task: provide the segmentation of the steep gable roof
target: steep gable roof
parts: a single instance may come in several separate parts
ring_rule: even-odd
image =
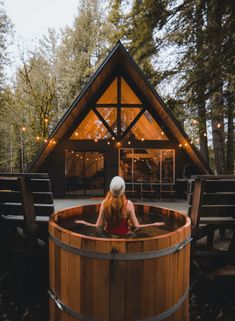
[[[97,96],[101,89],[105,90],[114,76],[118,74],[119,70],[123,70],[137,91],[141,94],[143,101],[147,102],[147,104],[153,107],[159,117],[165,125],[173,134],[175,138],[183,147],[190,157],[201,169],[205,173],[211,173],[209,166],[194,145],[190,144],[190,140],[180,124],[177,120],[172,112],[165,104],[154,88],[134,61],[120,41],[119,41],[93,75],[69,108],[52,132],[47,143],[44,144],[35,158],[32,162],[27,171],[38,171],[51,151],[55,148],[57,142],[62,139],[78,117],[95,99],[100,98]]]

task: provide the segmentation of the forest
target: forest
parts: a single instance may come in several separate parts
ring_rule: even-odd
[[[10,76],[6,68],[12,64],[9,54],[9,46],[14,40],[14,28],[4,8],[4,2],[0,2],[0,172],[24,172],[40,146],[46,142],[52,130],[108,53],[120,39],[135,61],[182,125],[190,138],[192,144],[197,147],[214,172],[218,174],[234,174],[235,156],[235,25],[235,1],[229,0],[79,0],[72,25],[58,31],[51,29],[31,47],[21,47],[19,51],[20,64]]]

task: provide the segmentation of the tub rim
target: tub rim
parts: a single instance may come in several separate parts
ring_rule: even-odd
[[[93,204],[88,204],[77,206],[70,207],[54,212],[50,217],[49,222],[49,226],[51,225],[52,226],[61,232],[64,233],[68,234],[72,236],[78,236],[82,239],[90,239],[88,240],[111,242],[109,241],[116,242],[137,242],[147,240],[145,241],[167,238],[181,231],[186,230],[191,226],[191,221],[189,217],[179,211],[174,210],[169,208],[150,205],[145,204],[147,205],[147,206],[155,208],[159,208],[175,212],[181,215],[185,218],[185,224],[173,231],[159,235],[147,237],[127,238],[121,238],[123,237],[115,238],[109,238],[90,236],[83,234],[78,233],[62,227],[58,224],[56,222],[54,219],[55,216],[70,209],[74,210],[77,208],[100,205],[100,203],[97,203]],[[134,205],[146,205],[140,203],[134,203]],[[189,237],[191,233],[189,231]]]

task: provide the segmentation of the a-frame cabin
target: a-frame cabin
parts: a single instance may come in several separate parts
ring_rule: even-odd
[[[158,194],[164,186],[174,188],[177,178],[182,178],[184,170],[188,165],[196,168],[199,173],[205,174],[210,173],[210,169],[198,151],[190,141],[180,124],[175,118],[170,109],[166,106],[153,87],[148,81],[122,44],[118,42],[67,111],[52,133],[49,140],[41,149],[27,171],[32,172],[48,172],[52,180],[54,195],[60,197],[67,195],[95,196],[102,195],[108,190],[110,181],[113,176],[118,174],[123,176],[127,184],[126,189],[137,193],[145,190]]]

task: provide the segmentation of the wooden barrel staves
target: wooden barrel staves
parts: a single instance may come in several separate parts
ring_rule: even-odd
[[[153,237],[120,239],[102,238],[79,234],[61,226],[70,226],[81,214],[97,215],[100,205],[92,205],[67,209],[53,214],[49,224],[50,241],[49,245],[50,265],[50,321],[176,321],[189,321],[188,308],[190,249],[190,235],[191,231],[189,218],[175,211],[137,204],[135,206],[136,212],[153,213],[160,214],[178,222],[180,227],[171,232]]]

